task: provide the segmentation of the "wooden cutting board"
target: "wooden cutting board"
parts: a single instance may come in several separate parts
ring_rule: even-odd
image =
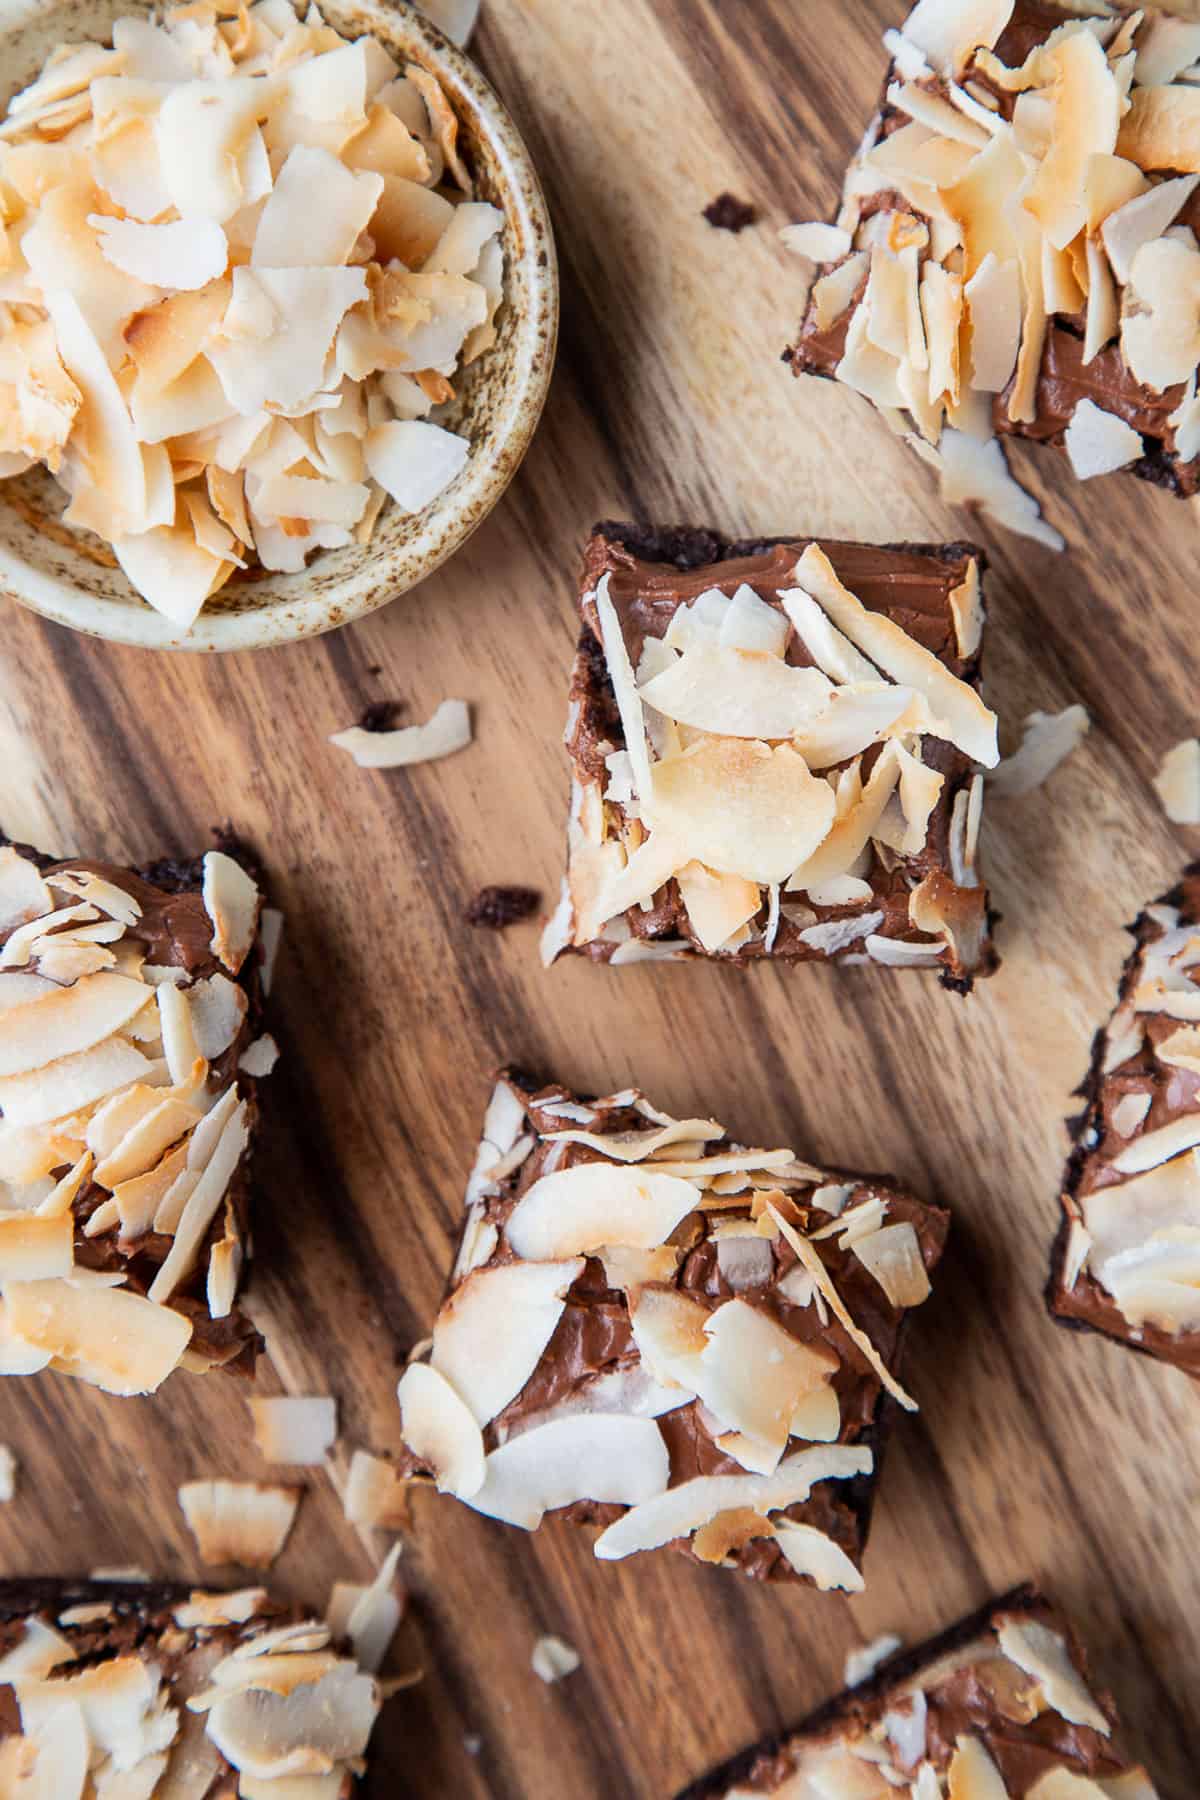
[[[839,1684],[846,1651],[888,1628],[919,1638],[1021,1577],[1043,1577],[1078,1617],[1168,1800],[1194,1800],[1200,1755],[1199,1395],[1182,1375],[1047,1322],[1041,1300],[1071,1097],[1125,953],[1121,923],[1171,881],[1189,849],[1162,819],[1148,781],[1163,750],[1196,728],[1195,510],[1122,476],[1077,489],[1053,453],[1014,455],[1071,546],[1060,558],[943,508],[927,471],[852,394],[794,380],[778,360],[801,303],[777,227],[827,213],[882,81],[881,30],[903,16],[893,0],[486,0],[477,53],[524,128],[550,188],[565,278],[562,358],[540,438],[506,502],[446,571],[375,618],[317,643],[225,658],[157,655],[93,643],[8,606],[1,674],[4,826],[53,850],[137,860],[204,847],[210,825],[227,821],[260,847],[289,922],[272,1011],[284,1056],[271,1082],[257,1236],[256,1314],[270,1342],[269,1387],[337,1394],[344,1433],[331,1480],[317,1470],[275,1583],[321,1606],[335,1577],[364,1578],[387,1545],[358,1541],[339,1505],[349,1446],[396,1444],[396,1371],[436,1308],[493,1067],[511,1057],[595,1092],[638,1081],[666,1108],[715,1114],[750,1139],[899,1175],[956,1213],[953,1247],[913,1337],[907,1376],[923,1411],[896,1431],[860,1598],[768,1590],[667,1554],[598,1566],[584,1535],[550,1527],[534,1540],[426,1492],[415,1497],[403,1564],[413,1603],[403,1650],[428,1676],[387,1711],[367,1792],[381,1800],[658,1800],[759,1734],[796,1718]],[[534,882],[552,899],[560,873],[567,773],[560,742],[579,544],[596,516],[630,514],[751,531],[933,540],[975,530],[991,556],[990,697],[1012,729],[1029,710],[1084,701],[1095,723],[1086,747],[1040,793],[992,806],[984,843],[1002,924],[1003,971],[965,1003],[912,974],[692,966],[541,970],[533,926],[494,936],[464,927],[462,909],[483,882]],[[64,1572],[126,1562],[185,1578],[202,1575],[174,1499],[178,1482],[201,1475],[260,1476],[241,1386],[177,1376],[156,1399],[115,1401],[49,1376],[3,1387],[0,1430],[22,1463],[17,1500],[0,1509],[0,1573]],[[360,773],[325,741],[376,699],[402,699],[416,720],[450,694],[473,702],[478,739],[467,754],[410,772]],[[709,228],[700,210],[725,188],[756,203],[762,223],[738,238]],[[544,1631],[579,1647],[580,1672],[547,1689],[529,1666]]]

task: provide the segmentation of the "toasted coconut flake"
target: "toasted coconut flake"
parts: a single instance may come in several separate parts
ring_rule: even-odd
[[[37,919],[49,912],[53,904],[50,890],[33,863],[10,845],[0,848],[0,931],[9,932],[14,928]]]
[[[912,1223],[904,1221],[883,1227],[867,1236],[854,1239],[852,1246],[853,1252],[879,1283],[891,1304],[899,1309],[922,1304],[929,1296],[931,1287],[920,1249],[920,1242]]]
[[[73,1222],[68,1213],[54,1218],[20,1212],[0,1214],[0,1284],[46,1280],[67,1275],[73,1264]]]
[[[1007,386],[1015,369],[1020,340],[1022,318],[1019,263],[1014,259],[1001,260],[990,249],[964,289],[970,324],[971,385],[975,390],[1000,394]]]
[[[351,1523],[379,1529],[399,1529],[408,1523],[406,1486],[391,1463],[357,1447],[351,1458],[344,1495],[344,1514]]]
[[[70,987],[54,991],[16,1010],[6,1021],[0,1048],[0,1076],[16,1076],[73,1054],[90,1049],[123,1028],[144,1005],[147,995],[144,983],[106,972],[87,976]]]
[[[1066,546],[1062,535],[1044,521],[1036,501],[1011,477],[1000,444],[993,438],[984,443],[964,432],[949,428],[944,431],[939,445],[942,480],[942,497],[950,504],[976,504],[1004,527],[1059,552]]]
[[[669,1121],[653,1131],[637,1131],[599,1134],[582,1129],[569,1129],[544,1134],[548,1141],[580,1144],[599,1152],[611,1161],[626,1163],[644,1162],[649,1158],[658,1158],[663,1150],[679,1143],[707,1142],[724,1136],[724,1128],[714,1120],[686,1119]]]
[[[455,1493],[458,1498],[469,1501],[477,1494],[485,1479],[485,1458],[482,1434],[470,1410],[443,1375],[424,1363],[410,1363],[397,1388],[403,1434],[410,1451],[433,1470],[439,1491]]]
[[[796,579],[819,603],[836,627],[893,679],[926,697],[938,723],[937,730],[986,767],[993,766],[998,759],[995,715],[988,710],[974,689],[951,674],[942,662],[882,614],[869,612],[840,582],[828,559],[816,544],[810,544],[797,564]]]
[[[176,1227],[172,1247],[150,1286],[149,1299],[165,1304],[189,1272],[249,1143],[246,1101],[239,1101],[221,1127],[220,1135],[187,1198]],[[197,1143],[198,1132],[193,1135],[189,1155],[190,1162]]]
[[[1053,119],[1050,141],[1022,203],[1040,223],[1051,245],[1063,250],[1087,224],[1085,188],[1090,156],[1111,154],[1116,148],[1121,106],[1116,79],[1098,40],[1088,31],[1062,35],[1044,54],[1053,60]]]
[[[825,1265],[816,1249],[782,1215],[774,1205],[768,1205],[767,1209],[827,1305],[876,1374],[887,1391],[908,1411],[918,1411],[917,1404],[886,1367],[869,1336],[856,1325],[840,1297]]]
[[[699,1193],[689,1181],[645,1167],[589,1162],[543,1175],[522,1195],[505,1226],[505,1238],[515,1253],[526,1261],[549,1262],[590,1254],[606,1244],[638,1249],[653,1249],[664,1243],[685,1216],[699,1204]]]
[[[540,1638],[535,1645],[531,1660],[531,1667],[540,1680],[549,1685],[563,1679],[576,1671],[581,1665],[581,1656],[572,1646],[559,1637],[548,1635]]]
[[[764,1475],[773,1472],[786,1445],[795,1413],[806,1397],[834,1373],[837,1359],[797,1340],[757,1308],[737,1298],[709,1313],[703,1328],[706,1341],[699,1354],[694,1374],[694,1386],[701,1400],[728,1429],[750,1443],[735,1453],[745,1465]]]
[[[1012,16],[1014,0],[919,0],[902,27],[903,40],[923,55],[934,68],[949,76],[955,76],[965,67],[978,47],[993,49]]]
[[[203,902],[213,927],[212,951],[233,975],[238,973],[253,943],[258,924],[260,897],[254,881],[235,860],[222,852],[209,851],[203,859]]]
[[[1121,124],[1117,153],[1147,172],[1169,171],[1176,175],[1200,172],[1200,91],[1191,85],[1137,86],[1130,97],[1130,107]]]
[[[253,1568],[269,1568],[280,1554],[292,1528],[303,1491],[292,1487],[215,1479],[194,1481],[178,1488],[178,1500],[203,1562],[210,1564],[233,1564]]]
[[[1088,398],[1078,403],[1065,434],[1064,443],[1075,474],[1081,481],[1127,468],[1144,454],[1142,435],[1115,415],[1104,411]]]
[[[828,704],[832,694],[831,686],[816,670],[793,668],[777,654],[699,643],[640,689],[642,702],[662,715],[703,732],[750,739],[790,739],[792,732]]]
[[[381,174],[352,171],[326,149],[300,144],[292,149],[281,169],[258,222],[251,262],[254,267],[280,268],[342,265],[348,261],[361,232],[367,229],[385,186]]]
[[[60,1059],[40,1069],[22,1075],[0,1078],[0,1106],[9,1125],[34,1125],[65,1117],[90,1105],[109,1094],[151,1073],[152,1065],[133,1045],[118,1037],[112,1037],[90,1049]]]
[[[5,1322],[8,1334],[33,1352],[50,1356],[62,1372],[88,1381],[108,1392],[124,1396],[154,1392],[182,1358],[191,1336],[191,1325],[181,1315],[121,1288],[77,1287],[64,1280],[21,1282],[10,1287],[5,1298]]]
[[[200,289],[224,274],[228,260],[228,248],[224,231],[213,220],[198,217],[155,225],[93,214],[87,221],[96,231],[102,254],[114,267],[148,285],[187,290]]]
[[[328,741],[350,753],[360,768],[388,768],[409,766],[450,756],[468,747],[472,740],[469,705],[463,700],[444,700],[427,724],[386,732],[371,732],[355,727],[333,735]]]
[[[997,1635],[1002,1654],[1040,1683],[1047,1703],[1070,1723],[1089,1727],[1106,1738],[1111,1735],[1111,1722],[1088,1691],[1071,1657],[1067,1646],[1059,1635],[1038,1621],[1019,1621],[1008,1619],[1000,1626]]]
[[[486,1425],[521,1392],[539,1364],[562,1315],[568,1290],[584,1271],[584,1257],[562,1262],[519,1262],[472,1272],[444,1305],[434,1327],[431,1366],[449,1382],[481,1427]]]
[[[1153,783],[1167,817],[1173,822],[1188,825],[1200,824],[1200,740],[1194,738],[1181,741],[1166,752]]]
[[[403,1614],[403,1603],[394,1590],[396,1570],[403,1546],[398,1542],[393,1545],[373,1582],[367,1587],[339,1582],[334,1586],[327,1612],[327,1621],[335,1639],[349,1638],[356,1661],[361,1669],[375,1674],[383,1663]]]
[[[810,1579],[820,1591],[841,1590],[854,1593],[863,1591],[865,1584],[862,1574],[848,1556],[832,1538],[813,1526],[791,1522],[777,1526],[775,1539],[788,1562],[796,1572]]]
[[[1141,1173],[1155,1168],[1200,1143],[1200,1114],[1185,1115],[1173,1119],[1170,1123],[1140,1137],[1113,1160],[1113,1166],[1119,1173],[1128,1174]]]
[[[785,248],[818,264],[830,264],[839,262],[851,253],[853,246],[850,234],[838,227],[822,223],[800,223],[783,228],[778,235]]]
[[[323,1463],[337,1437],[337,1402],[328,1396],[282,1396],[249,1399],[257,1446],[264,1459],[273,1463],[301,1466],[315,1466]]]
[[[619,1415],[583,1414],[570,1416],[524,1431],[487,1457],[485,1483],[469,1502],[478,1511],[529,1530],[537,1529],[545,1513],[583,1500],[635,1506],[665,1492],[670,1474],[667,1448],[654,1420]]]
[[[989,785],[997,792],[1010,797],[1023,795],[1042,785],[1066,758],[1078,748],[1090,728],[1090,718],[1084,706],[1073,705],[1056,714],[1034,712],[1025,719],[1020,747],[996,767],[988,776]]]
[[[959,1735],[956,1740],[956,1747],[950,1761],[948,1775],[950,1800],[1008,1800],[1008,1789],[1000,1772],[982,1741],[974,1736]]]
[[[655,765],[652,801],[643,805],[643,814],[675,843],[685,846],[691,858],[713,869],[765,885],[783,880],[816,848],[833,823],[834,801],[828,784],[813,777],[802,757],[787,744],[772,747],[762,741],[707,737],[688,750]]]
[[[599,1560],[615,1560],[640,1551],[654,1549],[707,1524],[723,1513],[744,1507],[764,1516],[806,1500],[818,1481],[848,1479],[871,1472],[873,1455],[867,1447],[832,1445],[805,1449],[787,1458],[772,1475],[700,1477],[683,1483],[641,1503],[601,1533],[594,1547]]]
[[[287,1777],[308,1777],[333,1771],[345,1779],[339,1764],[356,1762],[365,1749],[381,1703],[376,1681],[351,1663],[328,1656],[319,1664],[299,1654],[260,1657],[257,1672],[247,1661],[230,1673],[241,1678],[231,1692],[214,1689],[206,1726],[208,1736],[234,1768],[242,1771],[239,1787],[244,1795],[266,1796],[269,1784]],[[188,1701],[193,1711],[200,1709],[205,1695]],[[251,1787],[250,1777],[259,1778],[264,1785]]]

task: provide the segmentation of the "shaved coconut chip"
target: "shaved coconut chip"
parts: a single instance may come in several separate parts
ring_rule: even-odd
[[[849,233],[837,227],[818,222],[791,225],[780,230],[779,239],[785,248],[818,264],[837,263],[850,254],[853,244]]]
[[[251,262],[254,267],[281,268],[344,264],[348,261],[361,232],[367,229],[384,188],[383,177],[376,173],[350,171],[326,149],[300,145],[292,149],[281,169],[258,222]]]
[[[280,1051],[275,1039],[269,1034],[264,1034],[252,1042],[242,1053],[238,1062],[238,1070],[256,1080],[269,1076],[279,1059]]]
[[[1064,35],[1043,54],[1054,62],[1053,121],[1050,140],[1021,204],[1039,221],[1051,245],[1062,250],[1086,227],[1085,184],[1091,155],[1112,153],[1116,149],[1122,102],[1115,76],[1097,39],[1088,31]]]
[[[789,666],[779,655],[718,645],[696,645],[639,690],[643,703],[667,717],[709,733],[745,738],[788,739],[796,728],[820,712],[833,695],[830,685],[816,670]]]
[[[444,1376],[424,1363],[411,1363],[396,1389],[401,1412],[401,1426],[407,1446],[414,1456],[433,1469],[439,1491],[454,1493],[459,1498],[470,1502],[485,1481],[485,1459],[482,1435],[474,1416]]]
[[[918,1411],[917,1404],[886,1367],[869,1336],[856,1325],[841,1299],[825,1265],[816,1249],[800,1235],[773,1205],[768,1204],[767,1210],[795,1253],[806,1273],[812,1278],[819,1293],[889,1393],[908,1411]]]
[[[178,1087],[197,1088],[207,1074],[195,1034],[189,997],[172,983],[165,983],[155,989],[163,1051],[173,1083]]]
[[[567,1293],[586,1267],[583,1257],[569,1261],[541,1263],[520,1262],[472,1272],[443,1305],[434,1327],[430,1365],[453,1386],[480,1426],[485,1426],[521,1392],[538,1366],[562,1315]]]
[[[1123,1174],[1141,1173],[1152,1169],[1200,1143],[1200,1114],[1179,1116],[1168,1124],[1142,1136],[1133,1144],[1119,1153],[1112,1163],[1114,1169]]]
[[[415,513],[430,505],[457,477],[465,466],[470,450],[469,442],[441,427],[417,420],[402,420],[380,426],[368,433],[364,447],[368,471],[406,513]]]
[[[144,1005],[148,994],[143,983],[107,972],[87,976],[69,988],[58,989],[21,1007],[6,1020],[0,1044],[0,1076],[18,1075],[78,1052],[88,1050],[125,1026]]]
[[[652,780],[642,703],[623,637],[620,621],[610,595],[611,578],[606,575],[597,586],[594,597],[602,645],[619,712],[627,750],[632,763],[637,794],[644,807],[651,802]]]
[[[853,1252],[880,1285],[893,1306],[904,1309],[921,1304],[929,1297],[931,1286],[921,1253],[919,1239],[913,1224],[903,1221],[885,1227],[852,1242]]]
[[[242,1679],[231,1693],[214,1690],[206,1727],[209,1738],[234,1767],[243,1771],[239,1787],[249,1797],[248,1777],[259,1777],[265,1785],[285,1778],[323,1773],[343,1762],[356,1762],[365,1749],[381,1704],[377,1682],[350,1662],[327,1656],[319,1667],[305,1668],[310,1659],[298,1655],[278,1655],[260,1659],[257,1673],[245,1663],[231,1672]],[[199,1709],[203,1695],[188,1701],[192,1711]],[[253,1793],[266,1797],[268,1787],[254,1787]],[[300,1665],[293,1672],[285,1665]],[[337,1771],[342,1782],[346,1772]]]
[[[6,1332],[32,1351],[49,1354],[59,1371],[88,1381],[107,1392],[124,1396],[154,1392],[180,1361],[191,1337],[191,1324],[179,1314],[120,1288],[73,1287],[66,1281],[51,1280],[20,1283],[10,1287],[5,1297]]]
[[[687,1119],[667,1121],[658,1130],[605,1133],[599,1133],[578,1129],[568,1129],[544,1134],[546,1141],[579,1144],[599,1152],[610,1160],[623,1163],[643,1162],[648,1158],[657,1157],[662,1150],[678,1143],[706,1142],[724,1137],[724,1127],[714,1120]]]
[[[658,1427],[651,1419],[606,1414],[581,1414],[560,1419],[520,1434],[487,1456],[485,1485],[468,1500],[475,1510],[530,1530],[538,1528],[545,1513],[586,1500],[604,1504],[638,1505],[666,1492],[670,1475],[669,1456]]]
[[[962,431],[946,428],[939,443],[943,499],[952,504],[977,504],[1000,525],[1059,552],[1066,546],[1060,533],[1043,521],[1037,502],[1011,477],[1000,444],[994,438],[983,443]]]
[[[273,1463],[312,1466],[321,1464],[332,1448],[337,1436],[337,1402],[329,1397],[313,1396],[249,1398],[257,1446],[264,1459]]]
[[[1085,398],[1078,403],[1064,436],[1064,443],[1077,479],[1084,480],[1126,468],[1143,456],[1144,446],[1141,435],[1122,420],[1098,407],[1093,401]]]
[[[684,1217],[698,1206],[700,1196],[692,1183],[647,1167],[588,1162],[541,1176],[521,1197],[505,1224],[505,1238],[515,1253],[526,1261],[547,1262],[593,1253],[605,1244],[650,1250],[664,1243]]]
[[[349,1638],[357,1665],[369,1673],[375,1673],[382,1665],[403,1614],[403,1603],[394,1591],[396,1570],[403,1546],[398,1542],[393,1545],[373,1582],[367,1587],[342,1583],[335,1584],[327,1612],[328,1623],[335,1639]]]
[[[1188,825],[1200,824],[1200,740],[1194,738],[1181,741],[1165,753],[1153,783],[1166,815],[1172,822]]]
[[[1127,1093],[1113,1108],[1111,1118],[1112,1128],[1123,1138],[1129,1138],[1142,1124],[1150,1108],[1151,1096],[1147,1094],[1140,1095]]]
[[[229,257],[224,230],[210,218],[181,219],[172,223],[149,224],[92,214],[87,221],[96,231],[102,253],[113,266],[149,285],[188,290],[199,289],[224,274]]]
[[[64,1057],[30,1073],[0,1078],[0,1109],[9,1125],[32,1125],[62,1118],[151,1073],[152,1064],[123,1038],[111,1037],[84,1052]]]
[[[938,731],[984,766],[993,766],[998,759],[995,716],[986,708],[976,691],[952,675],[942,662],[882,614],[870,612],[841,584],[829,560],[816,544],[810,544],[797,564],[796,579],[816,599],[835,625],[889,676],[926,697],[938,721]]]
[[[0,848],[0,931],[8,932],[16,927],[39,918],[51,910],[53,903],[49,889],[34,864],[10,845]]]
[[[776,1527],[775,1539],[788,1562],[797,1573],[810,1579],[820,1591],[842,1590],[855,1593],[863,1591],[865,1584],[862,1574],[836,1542],[825,1533],[812,1526],[789,1522]]]
[[[231,567],[198,547],[190,530],[158,527],[143,534],[113,538],[111,547],[130,584],[148,603],[183,630],[193,625],[204,603]]]
[[[1047,1704],[1070,1723],[1089,1727],[1107,1738],[1113,1730],[1110,1721],[1088,1691],[1063,1639],[1038,1621],[1009,1619],[1000,1626],[997,1636],[1002,1654],[1040,1683]]]
[[[697,862],[690,862],[676,872],[680,895],[690,925],[709,954],[718,954],[760,910],[763,899],[758,884],[735,875],[716,875]]]
[[[1130,108],[1122,120],[1117,147],[1118,154],[1147,172],[1170,171],[1177,175],[1200,171],[1200,94],[1194,86],[1173,85],[1137,86],[1130,98]]]
[[[450,756],[469,746],[472,739],[469,706],[463,700],[444,700],[427,724],[385,732],[371,732],[355,727],[333,735],[328,741],[350,753],[358,766],[364,768],[387,768],[409,766]]]
[[[1090,719],[1085,707],[1074,705],[1057,714],[1033,712],[1024,723],[1021,746],[989,773],[988,780],[993,789],[1009,797],[1023,795],[1042,785],[1064,760],[1078,748],[1090,728]]]
[[[948,1775],[950,1800],[1008,1800],[1008,1789],[1000,1772],[982,1741],[976,1737],[959,1735],[956,1740],[956,1747],[949,1764]]]
[[[1020,342],[1021,318],[1020,269],[1016,259],[1001,260],[990,249],[964,289],[970,323],[971,385],[977,390],[990,393],[1003,393],[1014,372]]]
[[[581,1665],[580,1655],[573,1647],[560,1638],[553,1636],[542,1636],[535,1645],[531,1661],[532,1670],[545,1684],[552,1684],[575,1672]]]
[[[182,217],[199,215],[224,224],[244,202],[241,156],[267,104],[267,85],[240,76],[219,81],[192,80],[174,87],[165,95],[156,120],[156,138],[162,174],[172,202]]]
[[[821,843],[833,821],[834,801],[829,785],[813,776],[801,756],[785,743],[772,748],[763,741],[706,737],[687,751],[655,765],[653,797],[643,803],[643,811],[654,827],[691,852],[691,858],[717,871],[740,876],[763,885],[782,881]]]
[[[1191,175],[1158,183],[1108,214],[1101,227],[1101,236],[1115,275],[1122,284],[1130,282],[1134,257],[1144,245],[1163,236],[1194,192],[1200,175]]]
[[[958,74],[979,46],[992,50],[1013,15],[1013,0],[919,0],[902,27],[903,40],[925,56],[933,67],[950,76]]]
[[[0,1214],[0,1284],[19,1282],[35,1282],[64,1276],[70,1271],[73,1261],[73,1222],[70,1216],[44,1217],[22,1213]]]
[[[821,845],[810,857],[795,868],[787,882],[788,891],[810,891],[846,874],[852,869],[867,846],[899,781],[900,767],[894,744],[889,743],[876,763],[861,797],[834,824]],[[882,921],[882,915],[864,915],[871,920],[864,930],[874,933]],[[826,932],[829,927],[813,926],[809,931]],[[823,939],[807,939],[819,944]]]
[[[246,417],[270,406],[277,410],[308,408],[322,383],[328,352],[338,327],[350,308],[367,297],[366,277],[360,268],[271,268],[259,266],[253,270],[234,269],[233,288],[235,298],[249,282],[263,288],[275,309],[277,324],[269,340],[223,337],[207,351],[231,404]]]
[[[208,1161],[186,1200],[170,1251],[151,1283],[148,1295],[151,1300],[165,1303],[188,1274],[223,1198],[249,1145],[246,1101],[240,1101],[229,1116]]]
[[[372,1528],[397,1529],[407,1523],[407,1487],[392,1464],[361,1449],[355,1449],[351,1458],[343,1499],[343,1508],[348,1522]]]
[[[705,1405],[731,1430],[751,1442],[754,1459],[748,1466],[767,1475],[775,1469],[788,1439],[794,1414],[809,1393],[831,1377],[837,1366],[836,1357],[797,1340],[764,1313],[741,1299],[730,1300],[709,1314],[703,1328],[707,1341],[699,1353],[694,1385]]]
[[[234,1564],[254,1568],[267,1568],[277,1559],[292,1528],[303,1490],[283,1486],[216,1479],[194,1481],[178,1488],[178,1500],[203,1562],[210,1564]]]
[[[616,1560],[640,1551],[657,1548],[708,1523],[721,1513],[743,1507],[765,1516],[806,1500],[817,1482],[850,1478],[871,1473],[874,1458],[869,1448],[833,1445],[806,1449],[787,1458],[772,1475],[702,1477],[687,1481],[637,1505],[602,1532],[594,1547],[598,1560]]]
[[[879,672],[873,663],[867,660],[849,639],[833,625],[814,597],[801,588],[780,591],[780,600],[793,626],[815,664],[837,683],[879,684]]]
[[[209,851],[203,859],[203,903],[213,926],[212,951],[232,974],[237,974],[248,955],[257,932],[260,898],[255,882],[233,858],[220,851]]]

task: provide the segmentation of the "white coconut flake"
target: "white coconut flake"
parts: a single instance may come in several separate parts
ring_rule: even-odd
[[[1164,756],[1153,783],[1167,817],[1176,824],[1200,825],[1200,740],[1192,738],[1176,743]]]
[[[1080,745],[1090,729],[1090,718],[1083,705],[1075,704],[1056,714],[1035,711],[1025,719],[1020,747],[986,774],[989,787],[1008,798],[1023,795],[1041,786]]]
[[[1124,421],[1085,398],[1077,404],[1064,436],[1065,446],[1077,479],[1085,480],[1127,468],[1144,454],[1144,445],[1141,435]]]
[[[461,700],[444,700],[426,724],[390,731],[372,732],[356,726],[331,736],[329,742],[350,753],[359,768],[376,769],[409,766],[448,757],[468,747],[473,740],[469,704]]]
[[[844,1668],[844,1681],[848,1688],[863,1684],[872,1677],[881,1664],[903,1647],[903,1639],[895,1634],[883,1634],[867,1644],[847,1655]]]
[[[573,1647],[561,1638],[553,1635],[547,1635],[540,1638],[535,1645],[531,1659],[532,1671],[547,1685],[553,1684],[575,1672],[581,1665],[581,1657]]]

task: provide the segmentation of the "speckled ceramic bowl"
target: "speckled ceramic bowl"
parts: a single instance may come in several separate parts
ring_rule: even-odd
[[[388,503],[368,547],[319,552],[301,575],[249,573],[230,582],[206,607],[185,635],[136,595],[100,540],[73,533],[59,523],[66,497],[41,468],[0,484],[0,592],[52,619],[101,638],[144,647],[210,651],[272,646],[322,633],[370,613],[426,578],[457,549],[497,503],[521,462],[542,411],[554,360],[558,319],[558,277],[553,238],[542,191],[527,150],[503,105],[471,61],[410,6],[378,0],[330,0],[322,9],[331,24],[350,38],[370,31],[399,61],[415,61],[435,71],[456,110],[480,195],[506,212],[506,297],[499,319],[499,342],[466,373],[449,424],[471,439],[470,459],[455,482],[423,514],[408,518]],[[139,0],[0,0],[0,100],[29,83],[57,42],[106,39],[116,16],[148,8]]]

